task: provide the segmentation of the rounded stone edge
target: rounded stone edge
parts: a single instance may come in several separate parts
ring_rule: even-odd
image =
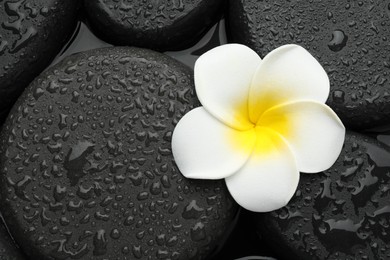
[[[112,21],[103,10],[95,8],[93,1],[85,0],[84,7],[88,23],[93,31],[98,37],[111,44],[122,46],[134,46],[142,48],[147,48],[162,52],[167,51],[179,51],[190,47],[196,43],[218,20],[222,16],[224,3],[227,0],[207,0],[202,2],[201,6],[190,12],[184,19],[180,19],[174,23],[167,26],[163,29],[155,29],[147,31],[142,31],[135,29],[130,29],[122,26],[114,27],[115,21]],[[179,36],[177,34],[179,27],[191,29],[181,30]],[[167,37],[168,33],[174,33],[176,37]],[[94,10],[93,16],[88,10]],[[207,12],[203,12],[203,9],[208,9]],[[180,22],[183,24],[176,25]],[[142,36],[138,36],[142,33]]]

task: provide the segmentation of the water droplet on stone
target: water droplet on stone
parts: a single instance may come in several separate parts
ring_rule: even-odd
[[[94,247],[93,254],[96,256],[105,255],[107,251],[107,246],[108,242],[106,236],[105,230],[101,229],[102,230],[97,231],[93,239],[93,243]]]
[[[331,40],[328,44],[329,49],[335,52],[341,51],[344,47],[345,47],[348,40],[348,36],[341,30],[336,30],[332,32],[332,36]]]
[[[86,174],[83,168],[86,165],[87,161],[86,157],[93,152],[94,144],[88,141],[79,141],[77,144],[71,147],[65,160],[64,167],[67,171],[67,176],[71,182],[72,185],[76,185],[81,177]]]

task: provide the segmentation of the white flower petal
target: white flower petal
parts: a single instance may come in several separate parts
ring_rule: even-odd
[[[247,163],[235,174],[225,179],[228,188],[233,198],[243,207],[251,211],[260,212],[269,212],[280,208],[286,205],[294,194],[296,190],[299,180],[299,172],[297,168],[294,156],[285,141],[279,135],[270,130],[267,136],[261,139],[268,138],[270,143],[275,143],[271,150],[267,148],[268,152],[259,154],[256,148]],[[259,151],[264,150],[260,146]],[[258,143],[255,146],[263,145]],[[265,145],[269,148],[269,143]]]
[[[261,58],[252,50],[244,45],[236,44],[227,44],[215,48],[202,55],[196,62],[194,70],[195,85],[198,98],[207,111],[220,120],[233,128],[240,130],[245,130],[251,127],[248,123],[248,96],[253,76],[256,70],[261,62]]]
[[[263,114],[258,123],[263,126],[269,127],[278,132],[283,136],[290,146],[297,160],[298,169],[302,172],[311,173],[323,171],[331,167],[337,159],[341,151],[344,142],[345,134],[345,128],[341,121],[333,111],[327,106],[321,103],[313,101],[298,101],[280,105],[270,109]]]
[[[303,48],[297,45],[285,45],[270,52],[263,60],[254,76],[249,97],[249,112],[252,122],[256,122],[262,113],[268,109],[278,104],[305,99],[313,100],[325,103],[328,97],[330,89],[329,79],[326,73],[317,60],[307,51]]]
[[[254,134],[249,131],[239,131],[231,128],[225,125],[211,115],[202,107],[193,110],[188,113],[180,120],[173,133],[172,140],[172,150],[175,161],[179,169],[184,176],[189,178],[204,179],[219,179],[224,178],[234,173],[242,167],[248,159],[253,148],[256,139]]]

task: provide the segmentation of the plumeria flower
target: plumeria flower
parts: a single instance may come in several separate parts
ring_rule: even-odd
[[[340,154],[344,141],[345,129],[339,118],[325,103],[329,95],[330,87],[328,76],[317,60],[301,47],[296,45],[286,45],[276,49],[267,55],[263,60],[253,51],[244,45],[228,44],[213,49],[201,56],[195,64],[195,85],[198,98],[203,106],[192,110],[181,119],[175,128],[172,139],[172,150],[177,166],[185,177],[200,179],[225,179],[229,191],[238,204],[249,210],[259,212],[268,212],[285,206],[295,193],[299,180],[299,172],[312,173],[323,171],[332,166]]]

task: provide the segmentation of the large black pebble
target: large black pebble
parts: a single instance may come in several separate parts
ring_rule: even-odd
[[[218,21],[222,13],[222,8],[224,4],[224,0],[187,0],[171,1],[165,0],[161,1],[149,0],[140,1],[126,0],[122,1],[114,0],[84,0],[84,4],[89,22],[96,34],[106,41],[115,45],[125,45],[142,47],[162,51],[182,50],[195,44],[210,27],[214,23]]]
[[[187,112],[199,104],[195,94],[191,69],[165,55],[141,49],[116,47],[89,51],[71,56],[43,73],[25,91],[12,110],[5,124],[0,138],[1,196],[0,205],[4,211],[4,217],[14,237],[27,254],[40,259],[203,259],[217,247],[226,229],[232,224],[237,208],[230,196],[223,181],[204,181],[190,180],[183,177],[174,163],[171,151],[171,138],[172,132],[179,119]]]
[[[0,259],[3,260],[26,260],[25,256],[21,253],[21,250],[17,247],[15,243],[10,236],[4,224],[1,215],[0,217]]]
[[[281,259],[301,260],[324,259],[334,260],[338,259],[379,260],[390,259],[390,149],[372,138],[351,132],[347,134],[345,144],[341,154],[335,165],[326,171],[318,174],[302,174],[296,194],[285,208],[269,213],[263,214],[253,214],[259,233]]]
[[[0,125],[2,124],[10,109],[25,87],[48,66],[70,37],[76,26],[79,0],[68,0],[64,1],[52,0],[2,0],[0,3]]]
[[[355,129],[369,128],[375,126],[390,123],[390,6],[387,0],[347,1],[297,0],[291,1],[256,0],[229,0],[228,25],[229,41],[244,44],[252,48],[263,57],[272,50],[282,45],[294,43],[303,46],[316,57],[328,73],[331,83],[331,92],[327,103],[333,108],[348,127]],[[315,89],[315,81],[312,85]]]

